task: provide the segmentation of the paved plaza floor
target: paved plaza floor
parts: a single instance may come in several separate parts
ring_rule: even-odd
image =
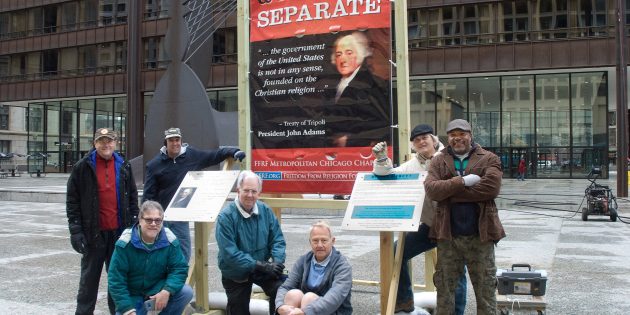
[[[624,222],[610,222],[607,218],[589,217],[588,221],[582,221],[578,210],[588,183],[585,179],[565,180],[527,180],[523,182],[505,178],[498,203],[501,217],[507,236],[496,247],[497,268],[507,268],[516,263],[529,263],[534,269],[547,270],[548,278],[545,299],[547,303],[547,314],[630,314],[630,227]],[[70,245],[65,208],[63,201],[67,176],[50,174],[44,178],[21,177],[0,179],[0,298],[0,314],[73,314],[78,283],[80,255],[74,252]],[[333,225],[337,240],[336,247],[349,258],[353,266],[353,279],[378,280],[379,237],[377,232],[340,231],[342,213],[332,214],[313,209],[287,211],[283,216],[282,228],[287,240],[287,266],[291,266],[298,257],[309,249],[307,237],[308,226],[317,219],[326,218]],[[377,287],[355,285],[351,294],[355,314],[377,314],[379,310],[379,292]],[[209,242],[209,291],[222,291],[216,260],[217,249],[212,232]],[[103,275],[96,314],[106,314],[106,277]],[[619,200],[620,219],[630,223],[630,202],[625,198]],[[413,261],[416,283],[424,282],[423,267],[424,259],[417,258]],[[467,314],[475,314],[474,291],[469,284]],[[616,187],[614,179],[599,182]]]

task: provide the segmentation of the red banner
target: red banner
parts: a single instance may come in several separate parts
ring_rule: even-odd
[[[250,2],[251,21],[250,56],[250,81],[252,156],[252,169],[265,179],[265,192],[320,193],[347,194],[351,192],[355,172],[372,170],[371,146],[380,141],[391,143],[392,108],[391,103],[391,59],[390,8],[389,1],[365,0],[331,0],[309,1],[257,0]]]
[[[307,0],[303,1],[271,0],[250,0],[251,29],[250,41],[257,41],[270,40],[288,37],[340,32],[355,30],[365,30],[369,28],[390,28],[391,9],[389,0]]]
[[[312,192],[335,194],[342,192],[346,193],[348,187],[352,188],[357,172],[371,170],[374,159],[370,147],[363,148],[333,148],[326,150],[310,148],[296,149],[264,149],[252,150],[253,168],[264,181],[263,192],[289,192],[293,193]]]

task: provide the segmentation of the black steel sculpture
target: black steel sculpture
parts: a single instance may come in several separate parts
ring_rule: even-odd
[[[236,0],[220,1],[194,0],[170,0],[169,5],[169,13],[171,20],[165,39],[165,49],[171,61],[157,86],[148,110],[145,127],[144,150],[145,162],[154,156],[163,144],[163,131],[170,127],[182,128],[183,140],[199,148],[215,148],[220,145],[237,145],[238,137],[237,112],[228,113],[220,112],[213,109],[206,93],[205,84],[208,80],[211,57],[212,43],[211,39],[214,32],[237,7]]]

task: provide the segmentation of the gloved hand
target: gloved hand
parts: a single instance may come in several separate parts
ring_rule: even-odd
[[[82,254],[86,253],[87,243],[86,238],[82,232],[78,232],[78,233],[71,234],[71,244],[74,250],[79,253]]]
[[[375,156],[378,161],[383,161],[387,159],[387,146],[386,142],[378,142],[372,149],[373,152]]]
[[[238,150],[238,151],[234,153],[233,158],[236,160],[241,161],[246,157],[246,153],[244,151]]]
[[[257,261],[256,263],[255,270],[267,274],[271,276],[280,277],[282,274],[285,267],[282,263],[269,262]]]
[[[473,186],[474,185],[478,183],[481,179],[478,175],[474,174],[469,174],[462,177],[464,181],[464,185],[467,187]]]

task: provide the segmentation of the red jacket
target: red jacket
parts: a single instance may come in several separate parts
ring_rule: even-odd
[[[518,166],[518,172],[521,173],[525,173],[526,171],[526,164],[524,159],[521,159]]]

